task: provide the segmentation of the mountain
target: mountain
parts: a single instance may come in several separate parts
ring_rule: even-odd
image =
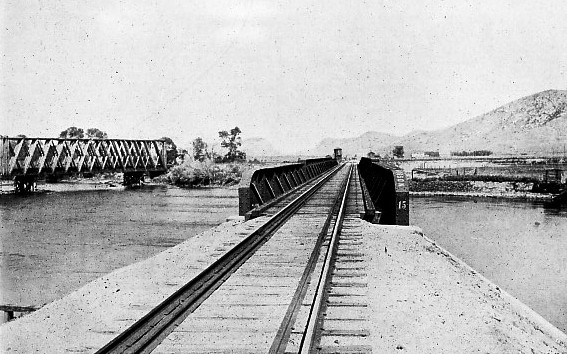
[[[423,132],[410,137],[405,135],[397,144],[403,145],[406,151],[438,150],[442,152],[458,151],[489,150],[497,153],[549,153],[563,148],[563,144],[567,143],[567,91],[549,90],[516,100],[487,113],[450,127],[440,130],[429,132]]]
[[[246,153],[248,159],[260,158],[266,156],[277,156],[281,155],[281,152],[277,151],[266,139],[262,138],[248,138],[242,140],[242,147],[239,149]]]
[[[332,152],[334,147],[342,147],[345,155],[353,155],[364,156],[370,151],[382,154],[390,154],[395,145],[403,145],[407,157],[411,152],[438,151],[445,155],[453,151],[489,150],[496,154],[549,154],[554,151],[563,151],[564,146],[567,142],[567,90],[548,90],[524,97],[497,108],[489,112],[444,129],[433,131],[416,131],[400,137],[377,132],[368,132],[358,137],[343,139],[324,139],[317,146],[310,150],[314,155],[323,156]]]

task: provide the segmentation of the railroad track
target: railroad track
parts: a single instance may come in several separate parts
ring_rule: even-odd
[[[349,177],[340,191],[340,200],[332,214],[332,228],[329,228],[311,273],[309,282],[302,284],[302,296],[293,304],[295,315],[287,317],[282,323],[282,330],[270,349],[270,353],[371,353],[372,349],[369,342],[369,331],[365,329],[367,325],[365,296],[367,283],[364,263],[366,259],[360,240],[362,236],[350,225],[354,219],[358,219],[360,214],[358,207],[361,202],[356,200],[360,187],[356,168],[349,170]]]
[[[356,250],[358,235],[348,230],[348,219],[359,216],[349,191],[357,188],[356,169],[349,164],[341,166],[325,174],[309,187],[303,189],[284,207],[281,202],[266,211],[266,221],[248,237],[221,257],[201,273],[102,348],[96,353],[163,353],[224,351],[286,353],[326,352],[331,346],[335,352],[369,352],[368,347],[361,344],[368,335],[362,328],[364,317],[352,315],[363,311],[365,304],[358,300],[363,292],[364,270],[360,265],[363,255]],[[252,326],[255,336],[243,339],[242,330],[246,326]],[[352,310],[348,316],[343,317],[339,311]],[[347,227],[341,235],[343,224]]]

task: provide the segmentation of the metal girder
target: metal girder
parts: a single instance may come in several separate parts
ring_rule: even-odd
[[[283,195],[297,188],[305,183],[337,165],[335,160],[327,158],[300,161],[297,163],[261,169],[254,171],[248,176],[243,176],[239,190],[239,215],[246,215],[252,209],[256,207],[261,208],[279,198]]]
[[[362,157],[358,165],[360,178],[363,180],[375,210],[381,212],[380,220],[380,224],[409,225],[409,186],[404,171],[394,165],[377,161],[367,158]]]

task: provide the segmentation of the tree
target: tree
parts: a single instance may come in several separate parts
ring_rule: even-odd
[[[167,164],[171,165],[175,164],[177,156],[177,147],[176,145],[171,138],[167,137],[163,137],[160,139],[165,141],[166,156]]]
[[[16,135],[16,138],[23,138],[23,139],[27,138],[27,136],[23,134],[20,134]]]
[[[230,162],[234,161],[236,159],[246,159],[246,154],[238,149],[241,145],[241,139],[238,135],[242,132],[237,126],[229,131],[219,131],[219,137],[222,139],[221,146],[228,149],[228,152],[224,155],[223,161]]]
[[[84,138],[84,131],[82,128],[78,128],[74,126],[72,126],[61,132],[59,136],[61,138]]]
[[[394,157],[397,158],[403,158],[404,156],[404,150],[403,146],[395,146],[392,152]]]
[[[206,142],[205,143],[201,137],[197,137],[197,138],[193,140],[192,144],[193,148],[193,156],[196,161],[200,161],[201,162],[205,160],[208,156],[209,155],[207,149],[208,146]]]
[[[188,151],[187,150],[182,148],[178,148],[177,151],[177,159],[178,159],[182,160],[180,162],[181,164],[185,162],[186,156],[188,155]]]
[[[107,133],[100,130],[96,128],[88,128],[86,132],[86,136],[89,138],[103,139],[107,139],[108,137]]]

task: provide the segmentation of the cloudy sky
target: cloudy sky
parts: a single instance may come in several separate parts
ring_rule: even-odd
[[[216,140],[218,131],[240,126],[245,137],[265,137],[280,151],[292,152],[314,145],[323,137],[353,137],[372,130],[402,135],[416,129],[438,129],[471,118],[517,98],[548,89],[567,89],[567,0],[528,1],[472,0],[369,1],[361,0],[226,0],[184,1],[170,0],[14,1],[0,0],[0,51],[0,135],[56,136],[68,126],[97,127],[117,138],[157,138],[168,135],[183,146],[199,135],[208,141]]]

